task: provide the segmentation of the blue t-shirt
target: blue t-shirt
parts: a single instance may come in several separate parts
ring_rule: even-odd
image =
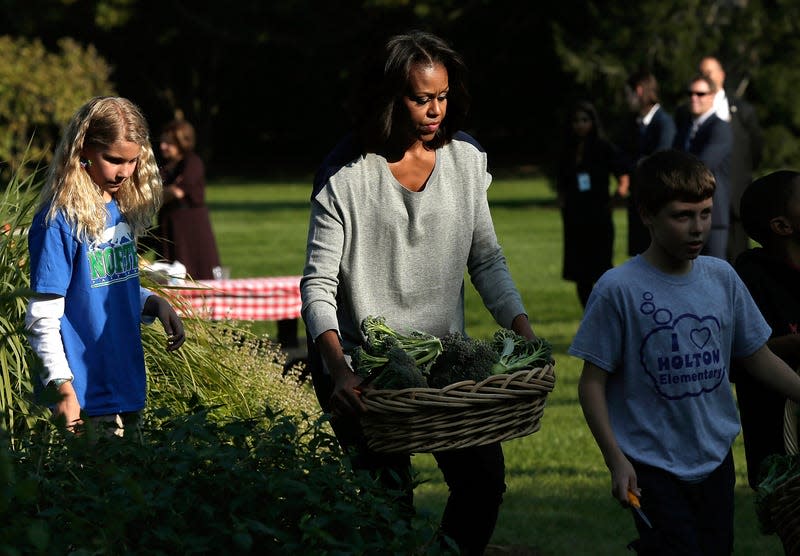
[[[100,239],[92,243],[79,240],[61,212],[51,222],[45,223],[46,206],[35,215],[29,233],[31,287],[36,293],[64,296],[65,311],[61,321],[61,335],[68,363],[74,377],[73,383],[80,405],[90,416],[103,415],[141,410],[145,405],[146,379],[140,326],[141,306],[138,261],[135,238],[113,200],[105,206],[108,213],[106,228]]]
[[[662,273],[638,256],[605,273],[597,283],[588,301],[583,320],[568,352],[609,372],[606,393],[611,425],[621,450],[634,460],[666,470],[687,481],[701,480],[717,468],[727,454],[740,429],[737,409],[729,380],[731,358],[751,355],[766,343],[770,335],[770,329],[737,274],[727,262],[713,257],[698,256],[688,274],[677,276]]]

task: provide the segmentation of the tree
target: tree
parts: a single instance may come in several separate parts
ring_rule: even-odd
[[[113,87],[109,79],[111,68],[92,46],[82,46],[73,40],[66,38],[59,41],[55,52],[48,51],[41,41],[0,36],[0,139],[0,159],[3,165],[2,169],[6,178],[26,160],[36,162],[49,160],[60,130],[77,108],[91,96],[113,94]]]

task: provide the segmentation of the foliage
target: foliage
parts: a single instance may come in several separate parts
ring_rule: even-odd
[[[250,331],[246,323],[227,322],[217,323],[191,317],[183,319],[187,335],[186,343],[177,352],[168,352],[164,349],[165,335],[159,323],[142,329],[148,375],[148,407],[158,408],[167,407],[174,409],[184,406],[186,399],[196,395],[206,404],[218,407],[217,413],[245,418],[260,414],[266,404],[272,412],[284,412],[294,415],[319,412],[319,407],[310,385],[302,380],[300,369],[294,368],[285,373],[282,366],[286,356],[280,350],[280,346],[264,336],[258,336]],[[162,295],[169,296],[168,291],[158,291]]]
[[[92,46],[82,46],[73,39],[65,38],[58,41],[57,51],[50,52],[40,40],[0,36],[0,138],[0,161],[8,165],[4,170],[6,179],[26,161],[49,160],[59,131],[78,107],[90,97],[101,94],[110,94],[114,91],[110,81],[111,68]]]
[[[772,533],[776,531],[776,526],[771,516],[771,506],[776,498],[772,495],[780,488],[792,484],[800,479],[800,454],[771,454],[762,461],[759,473],[759,482],[755,502],[755,507],[763,533]]]
[[[440,554],[434,524],[424,516],[403,520],[388,492],[366,475],[347,469],[335,439],[320,422],[300,423],[300,419],[285,415],[223,420],[210,419],[206,408],[192,407],[188,413],[159,415],[145,423],[143,444],[127,439],[35,435],[23,450],[11,452],[0,447],[0,473],[3,487],[0,496],[0,553],[7,554],[282,554]]]
[[[493,336],[491,345],[499,354],[499,360],[491,373],[496,374],[504,374],[527,368],[532,368],[545,365],[552,360],[552,346],[544,337],[533,341],[523,337],[512,330],[502,328],[497,330]]]
[[[683,100],[683,92],[703,55],[714,55],[720,59],[726,71],[725,88],[755,104],[765,135],[763,169],[774,168],[795,164],[800,147],[800,109],[794,101],[794,92],[800,84],[800,73],[792,62],[800,51],[799,24],[800,6],[790,0],[734,2],[689,0],[673,3],[648,0],[632,4],[625,2],[587,2],[585,17],[553,21],[555,50],[565,71],[572,75],[578,90],[573,96],[580,94],[598,102],[613,133],[616,122],[624,121],[627,110],[623,86],[628,75],[639,68],[647,68],[654,72],[661,87],[662,101],[671,113]]]
[[[198,146],[213,173],[228,164],[226,171],[262,175],[300,168],[309,174],[348,126],[342,106],[352,76],[366,50],[389,34],[416,27],[434,31],[451,40],[470,66],[472,100],[470,130],[493,155],[494,164],[546,164],[554,136],[571,99],[581,95],[594,99],[610,130],[628,114],[622,87],[627,75],[642,65],[652,69],[661,82],[665,107],[672,112],[683,99],[682,90],[703,54],[716,54],[724,61],[729,86],[754,102],[765,128],[776,126],[785,132],[768,134],[764,168],[795,163],[782,148],[785,137],[796,143],[800,128],[793,91],[797,90],[800,5],[792,0],[682,0],[678,1],[566,0],[559,2],[506,2],[501,9],[487,0],[456,2],[449,0],[366,0],[334,4],[297,0],[267,3],[257,0],[228,3],[202,2],[163,2],[156,5],[146,0],[88,0],[64,2],[11,2],[0,3],[1,32],[32,41],[38,36],[51,49],[58,37],[72,37],[84,44],[93,44],[118,70],[114,75],[115,86],[142,106],[154,129],[181,112],[198,130]],[[518,99],[512,118],[496,118],[497,83],[502,83],[505,96]],[[286,75],[296,86],[293,96],[271,86],[274,75]],[[546,84],[530,87],[531,76],[539,77]],[[261,73],[247,71],[252,66],[265,68]]]
[[[37,374],[37,367],[22,333],[26,302],[29,290],[27,241],[26,237],[36,200],[36,184],[32,173],[23,179],[17,172],[0,195],[0,292],[0,381],[0,430],[10,431],[12,445],[22,432],[34,428],[43,414],[42,408],[33,402],[33,383],[30,376]]]

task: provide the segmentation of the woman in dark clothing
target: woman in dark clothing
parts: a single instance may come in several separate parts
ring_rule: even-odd
[[[604,137],[596,110],[591,103],[583,101],[576,104],[570,114],[565,144],[560,161],[557,179],[558,199],[562,214],[564,234],[563,279],[576,282],[578,297],[584,308],[594,284],[601,275],[612,266],[614,231],[609,183],[610,175],[615,174],[623,185],[628,178],[624,173],[625,166],[623,155],[619,149]]]
[[[164,195],[162,207],[158,215],[158,221],[156,254],[161,259],[171,262],[178,261],[186,267],[187,275],[196,280],[213,279],[213,268],[221,266],[208,212],[205,202],[205,173],[203,161],[194,151],[195,135],[193,127],[186,120],[173,120],[164,127],[160,141],[160,150],[163,160],[161,171]]]

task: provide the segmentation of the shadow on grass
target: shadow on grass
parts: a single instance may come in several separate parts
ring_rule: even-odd
[[[211,212],[268,212],[292,210],[305,210],[309,208],[309,202],[305,201],[286,201],[266,202],[262,201],[256,202],[238,201],[228,202],[219,200],[206,203]]]
[[[207,202],[209,209],[213,212],[265,212],[291,210],[304,210],[309,208],[309,201],[290,201],[282,200],[273,202],[265,201],[249,202],[240,200],[228,202],[221,200]],[[555,200],[547,198],[531,198],[524,199],[493,200],[489,202],[490,208],[518,209],[535,207],[544,208],[556,208]]]

